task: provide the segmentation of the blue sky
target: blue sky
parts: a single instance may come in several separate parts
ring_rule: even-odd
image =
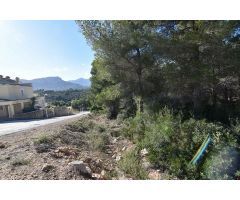
[[[74,21],[0,21],[0,74],[4,76],[9,76],[13,78],[17,76],[24,79],[30,79],[51,76],[59,76],[65,80],[69,80],[76,79],[81,77],[86,78],[90,78],[91,63],[94,57],[94,54],[84,37],[79,31],[78,27]]]

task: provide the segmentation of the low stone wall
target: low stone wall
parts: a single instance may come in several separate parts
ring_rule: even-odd
[[[69,107],[62,106],[60,107],[54,107],[54,113],[56,117],[63,116],[71,115],[72,114],[71,109],[67,108]]]
[[[71,109],[63,106],[64,107],[60,107],[48,108],[42,110],[38,110],[30,112],[15,114],[13,118],[16,119],[37,119],[50,118],[63,116],[72,115],[73,113]]]
[[[52,108],[46,108],[45,111],[45,116],[46,118],[50,118],[55,117],[54,109]]]
[[[16,119],[41,119],[45,118],[45,110],[37,110],[35,111],[24,113],[15,114],[13,118]]]

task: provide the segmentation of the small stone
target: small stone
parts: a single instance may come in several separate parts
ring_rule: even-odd
[[[39,173],[37,171],[39,170],[35,170],[31,172],[30,175],[31,177],[36,178],[39,176],[37,174]]]
[[[122,149],[122,151],[125,151],[126,149],[125,145]]]
[[[111,150],[107,150],[106,154],[107,153],[108,154],[112,154],[112,151]]]
[[[147,149],[145,148],[140,151],[141,156],[146,156],[148,153]]]
[[[116,154],[113,154],[112,157],[113,159],[116,158]]]
[[[145,160],[142,162],[142,167],[146,170],[150,169],[152,165],[151,164],[149,161]]]
[[[6,148],[6,145],[4,143],[0,142],[0,149]]]
[[[49,164],[45,164],[42,168],[42,171],[47,173],[48,172],[52,170],[53,168],[54,170],[54,166]]]
[[[114,138],[112,141],[113,145],[114,144],[117,142],[117,138]]]
[[[121,155],[117,155],[116,157],[116,161],[119,161],[121,159]]]
[[[100,175],[102,174],[93,173],[92,176],[93,180],[94,179],[100,180],[104,178]]]
[[[150,171],[148,175],[149,179],[154,180],[160,180],[161,179],[161,175],[157,170],[153,170],[151,171]]]
[[[9,156],[8,156],[4,159],[9,160],[12,158]]]
[[[97,159],[96,162],[97,165],[102,165],[103,161],[101,159]]]
[[[92,176],[92,171],[87,164],[82,161],[74,161],[68,164],[71,166],[72,166],[73,171],[77,174],[89,176]]]
[[[104,170],[101,171],[101,175],[103,178],[106,174],[106,171]]]

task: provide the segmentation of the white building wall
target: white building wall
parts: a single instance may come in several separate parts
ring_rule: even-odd
[[[21,99],[26,99],[31,98],[35,95],[33,95],[33,90],[31,86],[15,85],[4,84],[0,84],[0,99],[16,100]]]
[[[7,99],[10,95],[9,94],[9,90],[8,85],[3,85],[5,84],[1,85],[0,83],[0,99]]]
[[[32,103],[32,99],[30,98],[34,97],[32,86],[19,84],[14,85],[8,84],[0,84],[0,106],[4,106],[4,109],[7,109],[8,117],[13,119],[16,113],[14,112],[22,112],[25,107],[24,103]],[[45,98],[43,97],[37,97],[36,100],[36,105],[37,105],[42,108],[45,108]]]

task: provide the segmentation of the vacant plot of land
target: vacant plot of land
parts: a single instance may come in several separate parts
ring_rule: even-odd
[[[101,116],[94,117],[91,115],[75,119],[71,119],[53,124],[43,126],[33,129],[17,133],[5,135],[0,137],[0,179],[117,179],[123,177],[123,174],[117,175],[118,171],[116,170],[117,162],[121,155],[121,152],[130,147],[132,143],[118,136],[119,126],[115,121],[111,121]],[[80,167],[83,167],[89,170],[89,174],[83,171],[76,171],[74,163],[80,163]]]
[[[5,135],[0,137],[0,179],[56,179],[91,179],[95,180],[112,179],[162,179],[158,170],[152,168],[145,155],[148,153],[145,149],[136,151],[136,145],[127,139],[123,137],[123,123],[116,120],[108,120],[105,116],[89,114],[89,115],[67,120],[12,134]]]

